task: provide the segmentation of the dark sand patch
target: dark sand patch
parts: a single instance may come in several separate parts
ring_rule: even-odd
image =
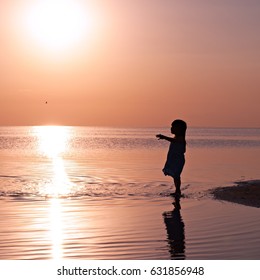
[[[217,188],[212,191],[214,198],[222,200],[254,207],[260,208],[260,180],[249,180],[251,181],[235,182],[236,185],[232,186],[223,187]]]

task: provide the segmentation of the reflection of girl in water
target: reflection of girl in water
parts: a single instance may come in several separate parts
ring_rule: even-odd
[[[180,206],[180,199],[176,197],[174,203],[175,207],[173,211],[164,212],[163,214],[164,220],[166,226],[168,242],[170,246],[170,250],[169,251],[171,255],[171,259],[185,259],[185,240],[184,223],[181,216],[180,211],[181,207]]]
[[[180,197],[181,193],[181,189],[180,191],[181,183],[181,178],[180,176],[183,169],[185,163],[185,159],[184,154],[186,151],[186,143],[185,138],[187,126],[186,123],[182,120],[176,120],[172,122],[171,131],[171,133],[175,135],[175,137],[174,138],[166,136],[165,136],[161,134],[155,136],[159,139],[163,139],[169,141],[170,143],[169,149],[166,162],[163,171],[166,176],[170,176],[173,177],[176,190],[175,195]]]

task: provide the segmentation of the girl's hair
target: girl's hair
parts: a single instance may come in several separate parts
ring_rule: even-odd
[[[171,123],[173,124],[171,125],[175,127],[176,135],[185,137],[186,133],[187,125],[185,121],[178,119],[176,120],[175,120]]]

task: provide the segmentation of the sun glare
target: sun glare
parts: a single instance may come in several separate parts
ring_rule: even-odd
[[[57,158],[61,153],[66,151],[67,146],[69,138],[69,132],[67,127],[57,126],[44,126],[40,127],[35,128],[37,136],[38,136],[39,140],[39,148],[42,154],[43,154],[51,158]]]
[[[39,45],[52,51],[60,51],[69,48],[87,38],[92,28],[92,18],[90,14],[88,14],[87,7],[76,0],[39,0],[32,3],[25,16],[26,28],[30,36],[37,41]]]
[[[62,195],[67,195],[70,191],[73,185],[70,181],[65,169],[64,165],[64,161],[62,157],[62,153],[66,152],[69,139],[70,135],[69,128],[60,126],[44,126],[40,127],[35,127],[35,131],[38,138],[39,144],[39,150],[41,154],[47,157],[51,160],[52,166],[52,177],[50,182],[44,186],[43,194],[48,195],[55,197]]]

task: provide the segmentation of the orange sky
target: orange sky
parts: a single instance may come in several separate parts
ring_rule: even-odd
[[[197,0],[178,1],[144,0],[53,0],[45,5],[43,0],[0,0],[0,40],[1,44],[0,59],[0,125],[37,125],[46,124],[79,125],[140,126],[168,126],[174,118],[183,118],[192,126],[217,126],[260,127],[260,93],[260,38],[259,34],[260,22],[260,2],[252,0],[221,0],[217,1]]]

